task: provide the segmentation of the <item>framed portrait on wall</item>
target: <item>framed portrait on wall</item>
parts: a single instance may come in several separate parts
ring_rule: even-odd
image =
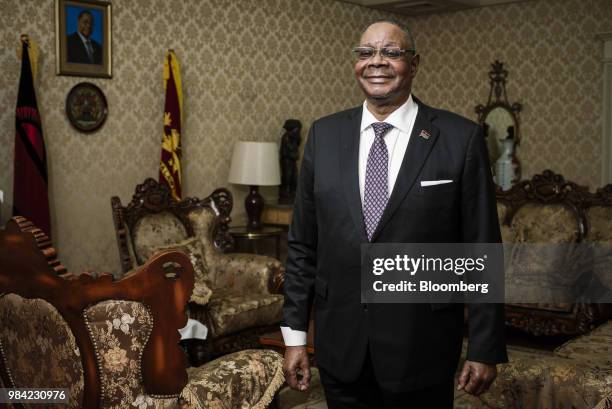
[[[106,1],[88,0],[55,0],[56,48],[56,74],[61,75],[70,75],[88,77],[99,77],[112,78],[111,21],[111,3]]]

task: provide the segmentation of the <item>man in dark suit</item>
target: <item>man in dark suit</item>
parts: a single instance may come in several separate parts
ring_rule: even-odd
[[[355,76],[367,98],[363,106],[328,116],[313,122],[305,148],[288,243],[289,247],[285,283],[285,302],[281,326],[286,346],[284,370],[289,385],[302,391],[309,387],[310,373],[305,347],[310,310],[314,303],[315,353],[329,408],[406,408],[427,409],[452,407],[455,372],[460,355],[463,332],[463,304],[362,304],[360,294],[361,243],[495,243],[501,241],[489,163],[481,128],[471,121],[449,112],[431,108],[411,96],[411,86],[419,61],[410,32],[394,22],[383,21],[370,25],[363,34],[356,53]],[[458,388],[476,395],[486,391],[496,376],[496,363],[507,362],[503,306],[496,304],[468,304],[468,356],[460,376]]]
[[[69,63],[90,64],[102,64],[102,48],[100,44],[94,40],[90,38],[93,30],[94,20],[91,12],[85,10],[79,13],[77,23],[77,31],[67,36],[67,60]]]

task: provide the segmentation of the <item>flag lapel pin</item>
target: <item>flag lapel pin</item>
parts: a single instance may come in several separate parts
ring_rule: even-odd
[[[421,131],[419,136],[427,140],[431,137],[431,135],[428,131],[423,129]]]

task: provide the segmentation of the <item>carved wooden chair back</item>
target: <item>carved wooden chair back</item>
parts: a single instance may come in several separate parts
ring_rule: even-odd
[[[49,311],[57,312],[61,318],[55,320],[66,324],[76,344],[81,362],[83,385],[79,407],[90,409],[99,407],[101,392],[100,374],[108,368],[102,367],[96,357],[97,349],[84,315],[85,311],[103,301],[114,300],[136,301],[145,305],[152,317],[152,329],[142,355],[140,371],[145,392],[152,395],[178,395],[187,383],[186,362],[185,354],[178,344],[180,337],[178,330],[187,324],[186,308],[194,283],[194,271],[189,259],[182,253],[175,251],[166,251],[158,254],[138,270],[115,282],[111,274],[84,273],[80,275],[70,274],[59,261],[48,237],[31,223],[22,217],[14,217],[0,233],[0,300],[7,295],[22,301],[35,300],[44,305],[50,305]],[[0,383],[6,387],[22,388],[39,386],[21,380],[22,384],[15,384],[9,366],[11,350],[0,344]],[[28,322],[3,323],[0,333],[12,335],[19,332]],[[32,368],[39,368],[46,363],[38,361],[30,363]],[[31,334],[31,339],[16,340],[24,343],[33,342],[37,334]]]
[[[153,215],[166,214],[177,220],[183,232],[173,233],[186,236],[181,238],[194,237],[194,229],[189,218],[190,212],[203,208],[211,211],[215,215],[211,232],[211,241],[219,251],[226,251],[233,247],[233,240],[228,231],[228,225],[231,219],[230,215],[233,205],[232,195],[227,189],[221,188],[217,189],[210,195],[202,199],[194,198],[186,198],[178,202],[174,200],[167,186],[159,183],[151,178],[149,178],[137,186],[130,202],[127,206],[123,206],[119,197],[113,195],[111,202],[115,231],[120,254],[121,266],[124,273],[130,270],[143,261],[134,250],[136,246],[134,233],[142,220]]]
[[[541,174],[534,175],[531,179],[519,182],[506,192],[498,188],[496,195],[502,230],[502,236],[523,239],[517,232],[521,230],[532,236],[525,242],[557,243],[606,242],[612,245],[612,184],[591,193],[587,186],[581,186],[550,170],[546,170]],[[511,326],[536,335],[552,336],[581,334],[589,331],[610,316],[610,309],[603,304],[575,303],[571,304],[565,303],[551,304],[506,304],[506,322]],[[500,212],[500,204],[504,208]],[[607,236],[602,238],[602,233]]]

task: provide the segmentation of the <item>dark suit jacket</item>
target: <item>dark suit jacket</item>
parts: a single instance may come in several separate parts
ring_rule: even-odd
[[[90,61],[86,48],[77,32],[75,32],[67,37],[67,62],[71,63],[90,64],[102,64],[102,48],[100,44],[94,40],[90,38],[93,50],[93,61]]]
[[[388,389],[397,391],[415,389],[452,379],[460,355],[463,332],[463,304],[376,304],[362,305],[360,295],[360,245],[367,242],[358,182],[358,159],[362,106],[319,119],[311,127],[304,154],[288,243],[289,247],[284,288],[285,296],[282,325],[297,330],[307,331],[310,308],[314,301],[316,363],[341,381],[350,382],[359,375],[369,345],[377,380]],[[473,122],[450,112],[434,109],[415,99],[420,107],[395,186],[371,242],[455,243],[501,242],[494,192],[486,148],[481,128]],[[469,336],[468,359],[488,363],[507,362],[503,306],[494,304],[469,304],[468,308],[469,320]],[[453,179],[454,183],[421,188],[419,180]],[[420,136],[421,129],[432,135],[428,140]]]

